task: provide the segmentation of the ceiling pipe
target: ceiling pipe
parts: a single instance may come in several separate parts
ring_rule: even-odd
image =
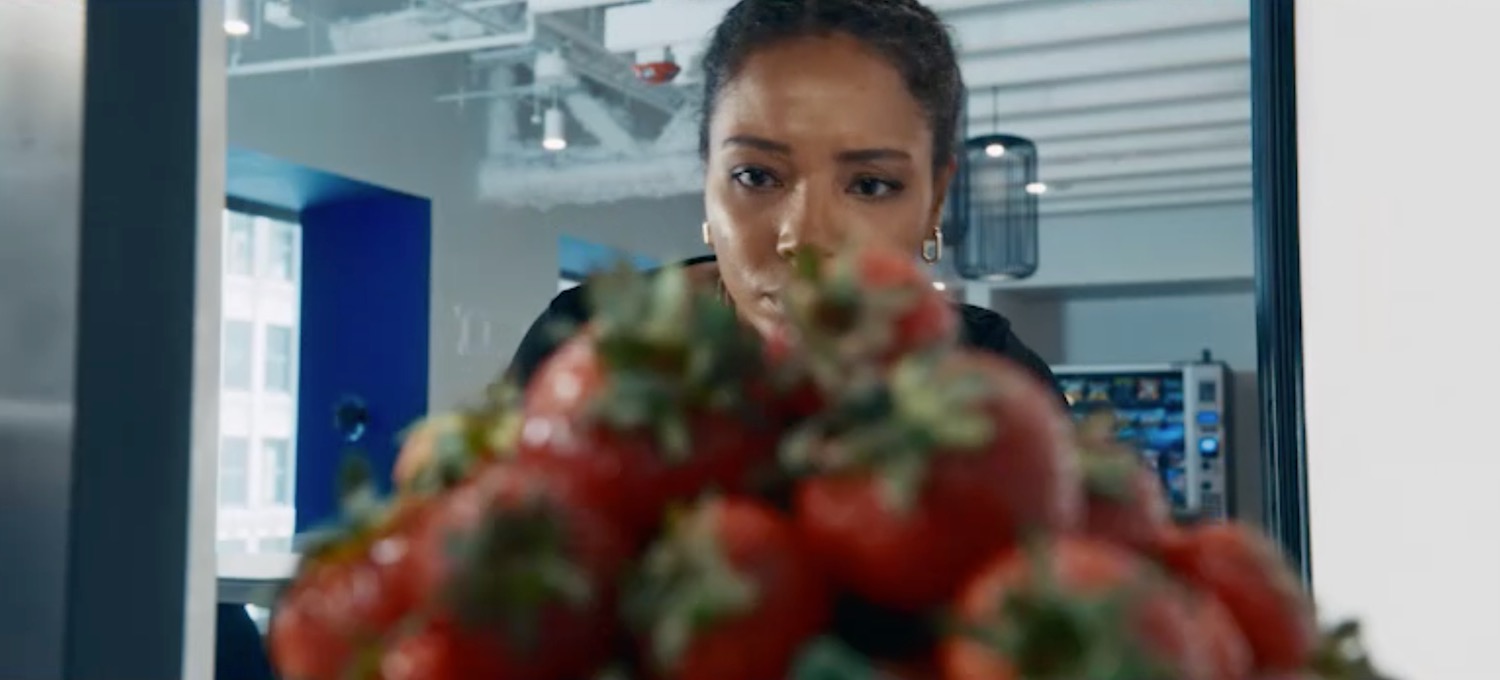
[[[271,74],[424,57],[529,44],[535,37],[535,25],[529,16],[523,32],[459,40],[439,41],[391,48],[312,57],[274,60],[258,63],[240,64],[227,68],[227,76],[236,77]]]

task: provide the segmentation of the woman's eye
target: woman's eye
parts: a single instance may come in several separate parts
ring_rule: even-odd
[[[887,196],[901,189],[901,184],[894,182],[872,177],[862,177],[855,180],[849,189],[853,193],[864,198],[879,198]]]
[[[763,189],[774,188],[777,184],[776,178],[769,172],[760,168],[749,167],[735,170],[731,176],[734,181],[742,186],[752,189]]]

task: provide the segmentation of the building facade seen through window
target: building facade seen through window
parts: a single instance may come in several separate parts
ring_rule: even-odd
[[[228,210],[224,211],[221,384],[217,546],[221,555],[287,552],[291,549],[295,510],[298,356],[300,316],[301,227],[291,222]]]

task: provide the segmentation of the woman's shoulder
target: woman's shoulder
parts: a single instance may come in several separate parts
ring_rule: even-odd
[[[1056,380],[1047,362],[1021,340],[1014,331],[1010,320],[993,310],[966,304],[957,304],[961,325],[961,342],[968,347],[989,351],[1013,360],[1030,369],[1040,380],[1056,389]]]

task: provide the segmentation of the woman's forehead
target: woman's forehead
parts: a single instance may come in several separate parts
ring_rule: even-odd
[[[888,61],[853,38],[839,35],[795,39],[764,48],[751,55],[727,84],[715,108],[711,127],[716,145],[735,135],[753,135],[796,147],[815,141],[851,147],[898,147],[913,150],[930,145],[930,130],[921,106],[910,93],[900,73]]]

